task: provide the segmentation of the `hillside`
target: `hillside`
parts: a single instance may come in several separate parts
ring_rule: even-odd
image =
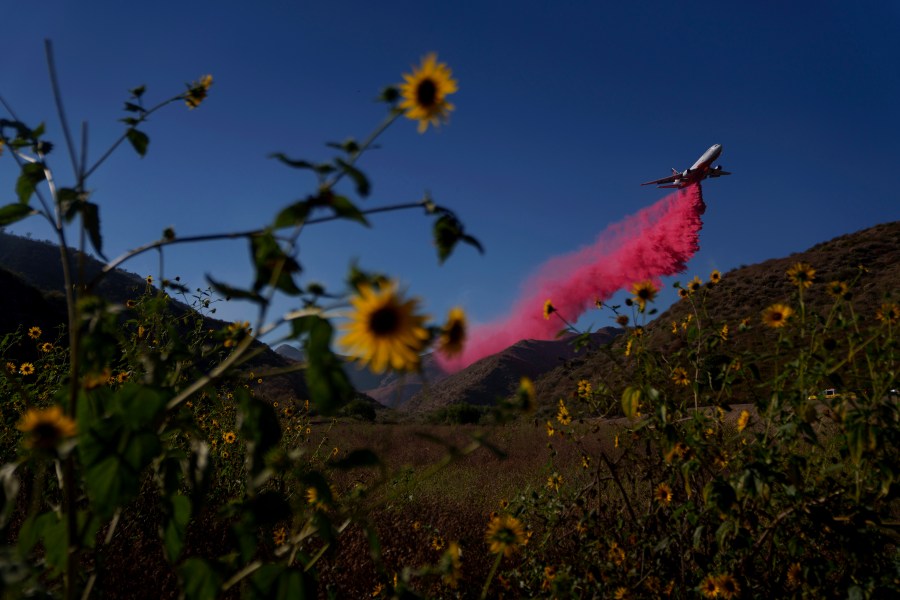
[[[64,295],[63,275],[58,247],[49,242],[32,240],[0,231],[0,307],[0,336],[22,327],[27,328],[36,325],[46,332],[54,332],[63,327],[67,319]],[[116,269],[107,274],[96,288],[98,294],[111,302],[123,304],[144,292],[148,286],[142,276]],[[260,395],[277,400],[297,400],[307,397],[305,381],[301,373],[291,373],[265,379],[258,389]],[[260,371],[288,367],[290,362],[263,344],[258,345],[263,351],[245,364],[247,369]],[[91,256],[85,256],[83,266],[87,280],[101,272],[102,264]],[[193,308],[173,297],[168,306],[175,318],[194,312]],[[26,344],[20,348],[12,348],[10,357],[19,361],[32,359],[33,348]],[[217,330],[227,325],[226,322],[203,315],[204,328]],[[76,252],[72,250],[73,267],[77,268]]]
[[[429,412],[455,404],[464,403],[479,405],[493,405],[498,398],[504,398],[514,394],[524,376],[533,380],[572,359],[577,355],[571,339],[545,340],[523,340],[496,354],[484,358],[456,373],[446,376],[417,392],[402,406],[402,410],[415,413]],[[607,327],[591,334],[590,338],[593,348],[607,344],[623,331],[617,328]]]
[[[706,306],[710,322],[729,324],[729,353],[736,353],[746,350],[759,351],[774,340],[777,333],[761,325],[760,317],[762,310],[774,303],[787,301],[795,291],[785,273],[796,262],[807,262],[816,270],[815,283],[804,293],[807,305],[818,312],[832,305],[833,299],[827,294],[826,283],[837,280],[848,282],[859,276],[858,283],[851,289],[853,310],[867,319],[873,319],[876,308],[889,297],[895,302],[900,298],[900,221],[880,225],[818,244],[805,251],[732,270],[725,274],[718,285],[708,290]],[[552,403],[557,398],[569,397],[580,379],[597,381],[601,379],[615,389],[624,384],[626,373],[616,367],[608,354],[594,351],[568,365],[549,372],[536,381],[536,392],[540,403]],[[681,299],[645,327],[646,345],[664,355],[680,349],[682,341],[671,333],[672,322],[680,323],[693,312],[690,300]],[[739,400],[753,400],[754,389],[748,387],[737,391]],[[741,319],[749,319],[750,327],[746,332],[737,333]],[[681,281],[686,284],[695,274],[688,272]],[[695,273],[706,281],[709,273]],[[617,340],[614,344],[623,345],[625,340]]]
[[[816,269],[816,283],[806,293],[807,304],[817,310],[832,303],[824,285],[833,280],[851,281],[860,276],[851,293],[855,312],[872,319],[876,307],[889,297],[896,301],[900,292],[900,222],[884,224],[815,245],[806,251],[726,272],[716,287],[705,290],[707,318],[712,322],[727,323],[732,333],[728,351],[761,350],[776,335],[759,324],[759,315],[766,306],[789,299],[794,289],[784,273],[796,262],[807,262]],[[347,363],[345,370],[356,388],[379,403],[412,415],[427,413],[458,403],[488,405],[515,392],[523,375],[534,379],[539,404],[548,405],[570,395],[580,379],[603,380],[614,388],[625,382],[629,374],[612,363],[610,355],[599,348],[610,343],[617,347],[625,341],[615,339],[622,330],[607,328],[592,334],[592,346],[576,354],[568,340],[523,340],[452,375],[444,374],[430,357],[424,357],[422,375],[375,375]],[[0,297],[0,335],[21,326],[37,325],[50,332],[65,320],[58,249],[48,242],[36,242],[0,232],[0,285],[5,292]],[[681,340],[671,334],[671,322],[682,322],[693,310],[689,300],[680,300],[645,326],[645,344],[666,354],[680,349]],[[119,271],[111,273],[98,289],[112,301],[123,303],[146,285],[141,276]],[[268,395],[278,398],[302,398],[306,391],[300,373],[267,381]],[[256,368],[285,366],[303,356],[292,347],[281,347],[278,352],[267,349],[252,366]],[[89,257],[85,263],[87,274],[99,272],[100,264]],[[737,335],[738,324],[745,318],[751,322],[750,330]],[[176,314],[192,310],[182,303],[173,303]],[[737,390],[745,399],[752,400],[752,389]],[[209,318],[211,329],[225,324]],[[687,273],[682,280],[686,283],[696,274]],[[695,273],[703,279],[708,279],[708,273]]]

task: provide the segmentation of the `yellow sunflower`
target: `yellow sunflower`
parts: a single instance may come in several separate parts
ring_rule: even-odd
[[[20,374],[26,376],[32,375],[35,371],[33,364],[29,362],[25,362],[20,366],[19,371]]]
[[[236,435],[234,432],[230,431],[228,432],[223,433],[223,439],[226,443],[231,444],[235,442],[236,440]]]
[[[617,565],[623,564],[626,558],[626,554],[624,550],[614,541],[607,552],[607,558],[612,562]]]
[[[543,313],[545,320],[549,320],[551,314],[553,314],[557,309],[553,305],[551,300],[547,299],[544,304]]]
[[[212,75],[208,74],[188,86],[188,90],[184,96],[185,102],[190,109],[198,107],[203,100],[207,97],[209,89],[213,82]]]
[[[894,303],[883,303],[880,308],[876,310],[875,316],[877,320],[894,324],[900,319],[900,306]]]
[[[555,472],[549,476],[546,484],[548,489],[553,491],[558,492],[563,482],[563,477]]]
[[[798,287],[807,288],[811,286],[815,277],[815,270],[808,263],[798,262],[788,269],[787,274],[792,283],[793,284]]]
[[[716,598],[719,594],[719,587],[717,582],[717,578],[713,575],[709,573],[700,584],[700,591],[706,598]]]
[[[743,410],[740,414],[737,420],[737,428],[738,432],[742,432],[746,428],[749,423],[750,419],[750,414],[747,410]]]
[[[46,353],[50,353],[53,349],[53,344],[49,342],[46,342],[42,344],[40,348],[41,352]]]
[[[535,407],[535,394],[534,385],[531,379],[523,376],[520,380],[520,385],[517,392],[518,405],[520,409],[526,412],[531,412]]]
[[[563,400],[561,398],[558,403],[558,412],[556,417],[560,424],[565,426],[571,424],[571,416]]]
[[[687,386],[691,384],[691,381],[686,370],[682,367],[675,367],[672,372],[672,380],[678,385]]]
[[[848,293],[849,289],[848,284],[842,281],[837,281],[837,280],[829,283],[827,286],[828,293],[834,297],[838,298],[842,298]]]
[[[688,283],[688,289],[690,293],[695,293],[701,289],[703,283],[699,276],[695,276],[693,280]]]
[[[42,331],[40,327],[34,326],[28,330],[28,336],[33,339],[37,339],[41,337]]]
[[[727,600],[738,597],[740,593],[740,587],[732,575],[725,573],[720,575],[716,579],[716,584],[719,595]]]
[[[283,526],[273,531],[273,541],[276,546],[280,546],[284,544],[286,540],[287,531]]]
[[[485,536],[486,542],[488,543],[490,552],[496,554],[502,554],[507,557],[512,556],[527,540],[522,524],[517,518],[507,515],[500,515],[493,518],[489,524]]]
[[[710,275],[710,284],[714,285],[718,284],[721,280],[721,275],[720,271],[714,269]]]
[[[440,340],[440,345],[441,349],[446,356],[454,356],[462,352],[466,336],[467,324],[465,314],[462,309],[458,307],[454,307],[450,312],[446,323],[442,330]]]
[[[789,306],[776,303],[766,308],[762,314],[762,319],[763,323],[772,328],[779,328],[784,327],[788,318],[793,315],[794,311]]]
[[[77,435],[77,425],[72,419],[63,414],[62,409],[56,405],[46,409],[29,409],[22,417],[17,426],[18,429],[27,435],[25,442],[26,446],[45,450],[57,447],[65,439]]]
[[[662,504],[667,504],[671,503],[673,497],[673,493],[671,487],[667,483],[663,482],[658,485],[655,490],[654,496],[657,501]]]
[[[679,296],[679,298],[685,298],[689,296],[690,292],[685,288],[679,288],[678,292]]]
[[[397,294],[394,284],[388,284],[383,290],[376,290],[367,284],[363,284],[351,302],[355,310],[351,316],[351,322],[341,326],[346,332],[339,342],[354,359],[368,365],[373,372],[380,373],[390,368],[400,371],[415,371],[420,365],[420,353],[426,345],[429,335],[424,327],[425,317],[416,314],[418,299],[405,300]]]
[[[436,54],[431,53],[424,57],[420,67],[413,67],[413,73],[402,75],[406,83],[400,84],[400,94],[402,98],[399,108],[403,110],[407,118],[418,121],[418,133],[424,133],[429,125],[438,126],[441,121],[446,122],[449,112],[453,110],[454,106],[446,100],[446,96],[457,91],[457,82],[452,77],[452,73],[445,63],[437,62]]]
[[[634,296],[633,301],[637,303],[640,311],[644,312],[647,302],[652,302],[655,298],[659,290],[650,280],[645,280],[633,284],[631,292]]]

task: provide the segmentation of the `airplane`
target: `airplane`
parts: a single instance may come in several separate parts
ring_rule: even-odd
[[[721,165],[713,167],[711,165],[714,160],[719,157],[723,148],[721,144],[714,144],[687,170],[680,172],[672,167],[672,175],[658,180],[643,183],[640,185],[651,185],[655,184],[660,188],[676,188],[680,189],[709,177],[713,178],[725,175],[730,175],[731,173],[723,171]]]

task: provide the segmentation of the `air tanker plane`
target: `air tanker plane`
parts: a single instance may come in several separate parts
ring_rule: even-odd
[[[730,175],[731,173],[723,171],[721,165],[713,167],[711,165],[720,155],[723,148],[721,144],[714,144],[687,170],[680,172],[672,167],[672,175],[661,179],[644,183],[640,185],[656,185],[660,188],[683,188],[694,183],[696,183],[708,177],[714,178],[725,175]]]

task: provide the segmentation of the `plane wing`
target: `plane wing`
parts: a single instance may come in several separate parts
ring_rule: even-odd
[[[668,177],[653,181],[640,184],[642,185],[660,185],[669,183],[673,183],[675,180],[680,178],[680,174],[678,175],[673,175]]]

